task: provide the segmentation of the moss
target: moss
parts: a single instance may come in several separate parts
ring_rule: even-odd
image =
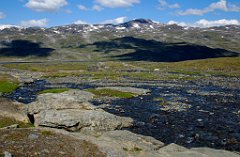
[[[16,83],[8,81],[0,81],[0,92],[3,93],[10,93],[16,89],[18,88],[18,83]]]
[[[29,128],[34,127],[33,124],[29,123],[25,123],[20,121],[14,120],[16,119],[5,117],[1,117],[0,115],[0,128],[6,127],[11,125],[18,124],[19,124],[19,127],[22,128]]]
[[[138,147],[134,147],[132,151],[137,152],[143,151],[142,150],[142,149]]]
[[[39,94],[52,93],[62,93],[70,90],[70,88],[53,88],[55,89],[50,89],[44,90],[38,93]]]
[[[44,136],[52,136],[56,134],[50,131],[44,130],[45,131],[41,131],[41,134]]]
[[[127,151],[129,150],[125,147],[121,148],[125,151]]]
[[[129,150],[129,149],[125,147],[121,148],[125,151],[138,152],[142,151],[142,149],[138,147],[135,147]]]
[[[87,91],[92,93],[96,95],[97,96],[104,96],[115,97],[122,98],[126,98],[126,99],[135,97],[135,94],[128,92],[124,92],[116,90],[108,89],[87,89]]]

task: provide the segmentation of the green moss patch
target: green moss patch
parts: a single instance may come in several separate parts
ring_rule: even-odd
[[[10,93],[16,89],[18,88],[18,83],[16,83],[8,81],[0,81],[0,92],[3,93]]]
[[[55,89],[50,89],[44,90],[38,93],[39,94],[52,93],[62,93],[70,90],[70,88],[53,88]]]
[[[96,95],[97,96],[102,96],[115,97],[122,98],[126,98],[126,99],[135,97],[135,94],[128,92],[124,92],[116,90],[108,89],[87,89],[87,91],[92,93]]]
[[[44,130],[40,132],[42,133],[41,134],[44,136],[51,136],[55,135],[55,133],[50,131]]]
[[[4,117],[0,116],[0,128],[3,128],[11,125],[18,124],[19,124],[19,127],[22,128],[27,128],[34,127],[33,124],[29,123],[23,123],[25,122],[18,121],[12,118]]]

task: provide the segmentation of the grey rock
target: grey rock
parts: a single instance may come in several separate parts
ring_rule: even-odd
[[[109,157],[240,157],[239,155],[235,153],[222,150],[218,150],[207,148],[200,148],[188,149],[184,147],[180,146],[176,144],[165,145],[162,142],[150,137],[136,134],[128,131],[118,130],[106,132],[98,136],[92,136],[80,133],[74,133],[68,132],[61,130],[53,129],[56,133],[66,134],[77,139],[88,141],[96,145],[99,149],[99,150],[105,154]]]
[[[58,110],[77,109],[82,109],[91,110],[95,108],[96,107],[91,104],[92,103],[87,102],[92,99],[94,95],[91,93],[83,91],[77,90],[71,90],[66,92],[58,94],[46,93],[48,94],[42,94],[38,96],[36,101],[28,105],[28,114],[36,114],[42,111],[49,110]]]
[[[21,103],[15,102],[8,99],[2,98],[0,98],[0,114],[2,117],[6,117],[17,120],[18,121],[26,122],[26,123],[28,122],[28,118],[26,114],[26,105]]]
[[[12,157],[14,156],[10,153],[6,151],[4,151],[3,155],[4,153],[4,157]]]
[[[131,126],[134,121],[130,118],[116,116],[96,107],[89,102],[87,102],[93,98],[93,94],[83,91],[77,90],[73,90],[64,93],[56,94],[47,94],[39,95],[36,101],[32,103],[28,106],[28,114],[33,115],[35,123],[34,122],[35,126],[42,126],[58,128],[63,128],[70,131],[76,131],[87,132],[91,131],[95,132],[101,132],[119,129]]]
[[[39,135],[33,133],[28,136],[28,137],[30,140],[34,140],[39,138]]]
[[[119,130],[114,130],[116,131],[112,131],[106,132],[101,135],[97,137],[87,135],[79,133],[75,133],[61,132],[61,133],[69,135],[79,139],[88,141],[98,146],[99,150],[105,154],[109,157],[161,157],[165,157],[160,154],[159,154],[157,150],[165,145],[161,142],[151,137],[135,134],[131,132],[127,131]]]
[[[64,128],[71,131],[80,131],[84,132],[91,131],[95,131],[99,132],[120,129],[124,127],[128,127],[132,125],[132,119],[130,118],[119,117],[106,112],[102,110],[80,110],[69,109],[65,110],[52,110],[42,111],[37,115],[35,117],[35,125],[59,128]]]
[[[240,155],[235,153],[223,150],[219,150],[208,148],[193,148],[190,150],[194,151],[207,155],[210,157],[240,157]]]
[[[209,148],[196,148],[188,149],[178,145],[174,144],[171,144],[159,149],[158,153],[167,157],[240,157],[238,154],[223,150],[217,150]]]

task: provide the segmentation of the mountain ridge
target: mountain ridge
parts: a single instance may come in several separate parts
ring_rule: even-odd
[[[71,24],[63,25],[48,27],[25,27],[16,25],[6,24],[0,24],[0,31],[5,30],[3,29],[16,28],[21,29],[34,28],[49,29],[59,27],[74,26],[72,25],[83,26],[113,26],[117,27],[120,26],[124,26],[128,28],[129,27],[136,27],[136,24],[145,25],[158,25],[163,26],[172,25],[176,25],[180,27],[187,28],[189,27],[194,28],[206,28],[223,27],[230,27],[228,26],[234,27],[232,26],[239,27],[240,29],[240,26],[238,25],[233,25],[215,26],[207,27],[189,26],[183,26],[176,24],[168,24],[154,21],[150,19],[138,18],[140,19],[135,19],[127,21],[122,23],[116,24],[109,24],[111,23],[103,24],[98,23],[94,24]]]

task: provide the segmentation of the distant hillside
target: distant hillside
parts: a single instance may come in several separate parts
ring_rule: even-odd
[[[47,28],[26,28],[8,25],[0,27],[0,60],[6,60],[10,59],[17,60],[45,60],[49,59],[62,60],[115,60],[115,59],[134,60],[165,61],[176,61],[229,56],[237,56],[240,52],[240,26],[233,25],[207,28],[188,27],[184,27],[176,25],[168,25],[159,23],[146,19],[138,19],[117,25],[108,24],[88,25],[70,25]]]

